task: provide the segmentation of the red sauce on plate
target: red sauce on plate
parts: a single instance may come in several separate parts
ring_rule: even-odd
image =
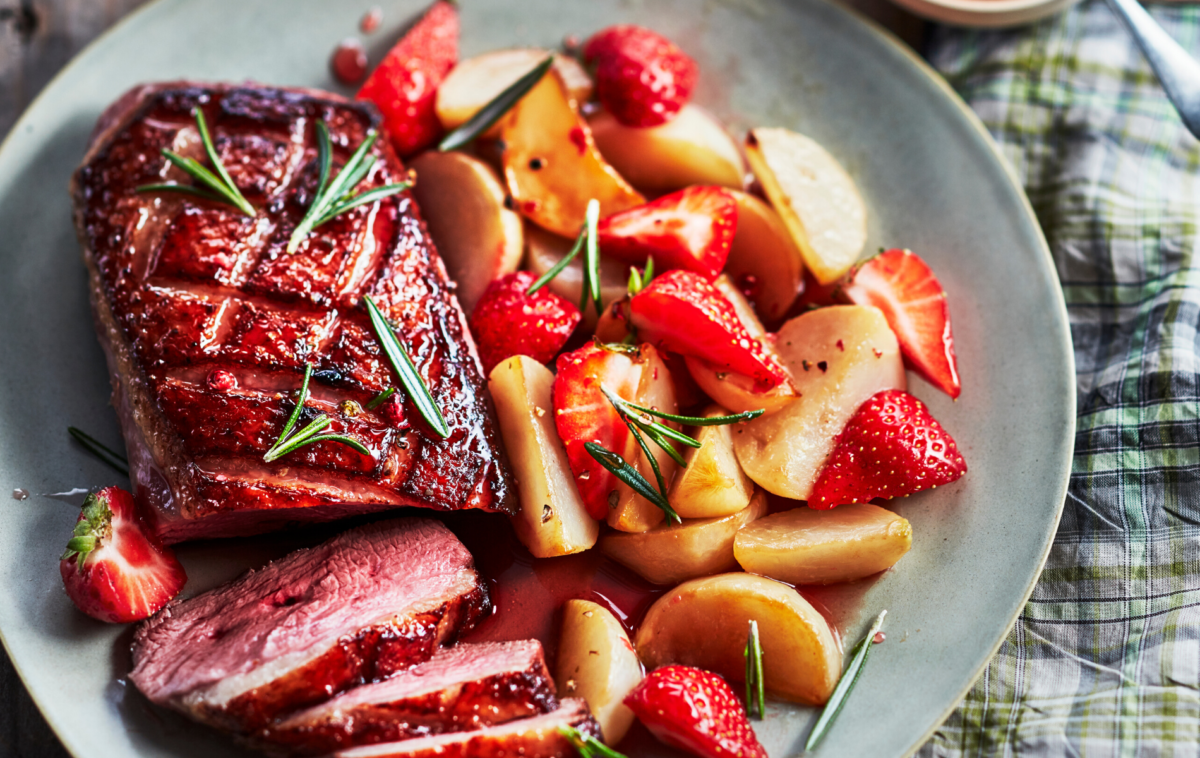
[[[363,80],[367,71],[367,55],[360,41],[353,38],[347,38],[336,47],[330,61],[331,70],[336,78],[344,84],[354,84]]]

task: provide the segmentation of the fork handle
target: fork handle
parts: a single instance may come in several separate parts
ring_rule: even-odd
[[[1179,112],[1185,125],[1193,135],[1200,139],[1200,64],[1154,20],[1152,16],[1135,0],[1107,0],[1110,6],[1125,23],[1161,82],[1169,98]]]

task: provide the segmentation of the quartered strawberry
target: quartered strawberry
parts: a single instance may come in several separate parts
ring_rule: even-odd
[[[490,374],[493,367],[513,355],[525,355],[548,364],[563,347],[582,317],[576,305],[542,287],[532,295],[526,294],[536,279],[531,272],[516,272],[494,280],[483,294],[470,318],[470,327],[476,341],[485,372]]]
[[[961,392],[946,295],[933,272],[921,258],[907,249],[891,249],[867,261],[852,272],[849,281],[842,286],[842,294],[855,304],[875,306],[882,311],[898,340],[906,363],[921,376],[953,398],[957,398]]]
[[[929,413],[925,405],[915,397],[902,390],[885,390],[874,395],[858,409],[836,441],[833,451],[813,487],[808,504],[815,509],[830,509],[840,504],[866,502],[876,497],[889,498],[904,496],[958,480],[967,471],[966,464],[953,439]]]
[[[599,520],[605,519],[609,508],[609,494],[617,488],[618,480],[585,450],[585,443],[594,442],[621,456],[631,440],[628,428],[600,389],[603,385],[624,399],[633,400],[638,388],[641,371],[637,364],[637,356],[606,349],[594,343],[558,357],[553,397],[556,428],[566,450],[568,461],[582,499],[590,515]]]
[[[743,706],[728,683],[719,675],[696,668],[680,665],[670,665],[653,670],[623,701],[644,725],[662,742],[706,758],[767,758],[767,752],[758,741]]]
[[[690,99],[698,77],[698,68],[695,62],[671,41],[648,29],[634,25],[617,25],[602,30],[589,39],[584,48],[584,60],[595,65],[596,92],[601,103],[622,124],[633,127],[651,127],[670,121]]]
[[[386,129],[396,152],[404,158],[433,143],[441,134],[442,128],[435,111],[437,88],[458,59],[459,17],[457,7],[446,0],[437,0],[422,17],[388,53],[359,90],[357,98],[372,101],[382,113]]]
[[[710,280],[715,279],[724,267],[737,226],[737,201],[725,188],[708,186],[692,186],[642,205],[605,217],[598,224],[598,243],[604,254],[633,264],[644,264],[651,255],[658,270],[683,269],[698,273]]]
[[[180,592],[186,581],[186,573],[170,549],[160,545],[137,516],[132,496],[120,488],[110,487],[87,496],[68,547],[60,561],[60,571],[68,595],[81,611],[99,620],[114,623],[126,623],[145,619],[163,607]]]
[[[787,380],[787,373],[749,333],[729,301],[703,276],[685,270],[673,270],[658,276],[644,289],[632,298],[629,304],[631,321],[643,341],[660,344],[670,351],[702,359],[715,366],[751,377],[762,387],[773,387]]]

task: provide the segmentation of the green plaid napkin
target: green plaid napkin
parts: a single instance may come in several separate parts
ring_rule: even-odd
[[[1102,0],[1090,0],[1035,26],[1008,31],[936,30],[928,58],[977,112],[1020,175],[1051,246],[1068,307],[1076,357],[1079,405],[1073,471],[1063,518],[1044,573],[1015,627],[963,703],[919,753],[926,756],[1200,756],[1200,258],[1200,142],[1187,132],[1131,38]],[[1200,6],[1152,6],[1157,20],[1194,55],[1200,55]]]

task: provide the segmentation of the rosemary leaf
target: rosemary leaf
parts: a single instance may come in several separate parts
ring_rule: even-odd
[[[583,248],[587,231],[585,226],[580,232],[569,252],[557,263],[541,277],[526,291],[526,295],[533,295],[557,276],[579,255]]]
[[[745,682],[746,688],[746,705],[748,715],[752,718],[763,719],[765,714],[765,687],[763,671],[763,653],[760,640],[757,621],[752,619],[749,623],[749,632],[746,647],[744,653],[746,664]]]
[[[634,468],[618,455],[594,442],[585,442],[584,446],[589,455],[638,494],[664,511],[670,519],[678,523],[680,518],[664,497]]]
[[[393,387],[389,387],[374,398],[365,405],[365,409],[369,410],[373,410],[381,405],[389,399],[397,390]]]
[[[438,146],[438,150],[444,152],[460,148],[468,144],[485,132],[505,114],[546,75],[553,64],[554,56],[550,55],[496,96],[467,121],[446,135]]]
[[[256,211],[240,192],[220,160],[215,148],[202,111],[197,107],[191,110],[207,156],[216,171],[215,174],[193,158],[186,158],[166,148],[161,149],[161,154],[170,162],[200,183],[203,187],[191,186],[174,183],[162,183],[142,185],[134,189],[139,192],[171,191],[194,195],[208,200],[227,203],[235,207],[244,214],[251,217],[256,216]]]
[[[708,418],[702,417],[694,417],[669,414],[628,401],[624,401],[629,407],[646,414],[667,420],[678,422],[686,426],[715,426],[731,424],[754,419],[762,415],[766,409],[759,409],[742,413]]]
[[[119,472],[127,476],[129,475],[128,462],[127,458],[111,449],[81,430],[72,426],[68,426],[68,431],[71,437],[102,462]]]
[[[584,310],[588,295],[592,298],[596,312],[598,316],[602,314],[601,289],[601,283],[599,270],[598,225],[600,206],[598,200],[594,198],[589,201],[586,211],[586,218],[585,230],[587,236],[584,263],[584,272],[583,283],[585,291],[583,303],[580,310]]]
[[[643,283],[643,288],[653,280],[655,272],[654,269],[654,261],[653,256],[648,256],[647,263],[642,272],[641,276]]]
[[[627,287],[627,291],[630,296],[637,294],[642,289],[643,285],[639,270],[635,267],[631,265]]]
[[[583,734],[573,727],[567,726],[559,726],[558,732],[573,742],[581,758],[625,758],[627,757],[606,745],[592,736]]]
[[[350,199],[341,202],[337,204],[314,224],[314,228],[318,227],[338,216],[356,207],[378,201],[412,188],[413,184],[410,180],[381,186],[359,194]]]
[[[875,636],[880,630],[887,613],[885,609],[877,617],[864,638],[852,651],[852,657],[808,738],[805,749],[810,752],[820,743],[831,724],[843,707],[865,664]]]
[[[370,297],[365,295],[364,300],[374,331],[390,362],[399,377],[406,392],[428,424],[437,434],[444,438],[449,437],[449,429],[440,410],[404,348],[383,315]]]
[[[622,419],[632,430],[635,426],[648,436],[680,465],[686,467],[686,462],[670,443],[667,438],[673,439],[694,448],[700,448],[700,443],[692,438],[666,426],[645,418],[639,414],[629,410],[633,405],[602,385],[600,389],[617,411]]]

